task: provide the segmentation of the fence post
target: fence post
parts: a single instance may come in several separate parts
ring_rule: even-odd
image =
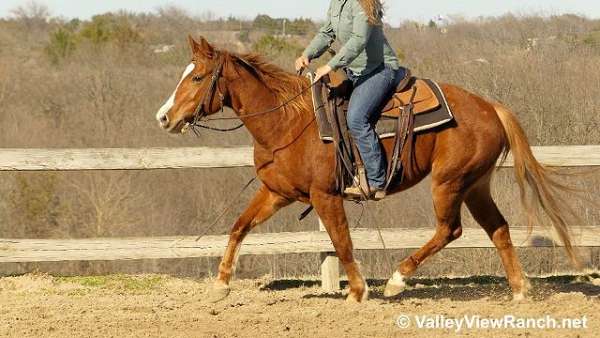
[[[334,252],[324,252],[320,254],[321,262],[321,273],[322,289],[327,292],[338,291],[340,288],[339,263],[339,260]],[[319,221],[319,231],[326,231],[325,227],[320,218]]]

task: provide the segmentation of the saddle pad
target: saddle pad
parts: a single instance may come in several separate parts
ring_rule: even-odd
[[[409,104],[414,92],[414,96],[413,102],[414,104],[414,111],[415,115],[432,111],[440,107],[440,102],[434,92],[431,85],[427,81],[420,79],[416,79],[413,86],[401,92],[395,94],[388,104],[383,109],[383,116],[386,117],[398,118],[400,112],[398,108]]]
[[[439,103],[436,109],[423,111],[417,114],[415,112],[414,132],[425,132],[448,123],[454,120],[453,114],[441,89],[437,83],[428,79],[422,80],[427,83]],[[388,114],[382,116],[376,126],[376,131],[381,139],[390,138],[395,136],[396,128],[396,121],[399,114],[399,108],[395,108],[396,112],[394,115]]]
[[[414,132],[425,132],[453,121],[454,117],[452,112],[441,89],[437,83],[431,80],[425,79],[426,87],[430,88],[438,103],[438,106],[432,110],[425,111],[415,115],[414,128]],[[395,112],[389,112],[381,117],[376,126],[376,131],[380,139],[390,138],[395,136],[397,118],[399,114],[400,106],[394,108]],[[332,129],[327,119],[319,118],[317,111],[317,123],[319,127],[320,138],[324,141],[329,142],[333,141],[332,133]]]

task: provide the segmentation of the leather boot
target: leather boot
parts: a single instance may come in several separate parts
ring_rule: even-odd
[[[363,191],[359,186],[355,185],[348,187],[344,191],[344,195],[350,197],[358,198],[363,199],[366,193],[368,199],[376,201],[380,201],[386,197],[386,191],[382,189],[375,189],[367,191]]]
[[[353,185],[349,187],[347,187],[344,191],[344,195],[350,197],[363,199],[365,195],[369,196],[369,191],[363,191],[363,189],[357,185]]]
[[[379,201],[384,199],[387,195],[386,191],[383,189],[376,189],[371,191],[370,198],[375,201]]]

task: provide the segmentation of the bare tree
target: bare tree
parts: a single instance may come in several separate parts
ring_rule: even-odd
[[[45,24],[50,16],[50,12],[47,6],[36,1],[33,0],[26,3],[25,5],[19,6],[11,10],[10,13],[18,20],[24,23],[29,29],[42,26]]]
[[[199,15],[198,20],[205,23],[215,21],[217,17],[216,13],[212,11],[208,10],[206,10]]]
[[[80,179],[67,183],[76,193],[80,200],[79,210],[70,210],[73,214],[86,221],[89,233],[93,236],[108,236],[112,234],[126,231],[142,224],[144,220],[136,208],[144,209],[148,207],[148,200],[141,195],[140,190],[135,188],[133,182],[135,178],[131,173],[122,173],[92,174],[87,174]]]

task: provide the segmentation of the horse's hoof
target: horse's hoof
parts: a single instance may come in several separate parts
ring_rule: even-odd
[[[365,290],[362,294],[362,296],[359,296],[353,293],[351,293],[347,296],[346,301],[348,303],[354,304],[355,303],[360,303],[365,301],[368,300],[368,290]]]
[[[527,300],[527,296],[531,287],[531,285],[528,279],[524,278],[522,282],[522,286],[519,291],[515,292],[513,290],[513,301],[516,302],[521,302]]]
[[[404,278],[397,270],[393,275],[391,279],[389,279],[386,285],[384,292],[384,297],[392,297],[397,295],[401,293],[406,288],[406,284],[404,280]]]
[[[346,301],[349,303],[360,303],[368,300],[369,293],[369,289],[368,285],[365,280],[364,283],[364,289],[361,294],[360,296],[355,292],[350,291],[349,295],[347,296]]]
[[[527,296],[523,293],[516,293],[514,294],[513,295],[513,302],[525,302],[527,300]]]
[[[525,302],[528,298],[528,294],[526,290],[524,290],[519,292],[513,293],[513,302]]]
[[[215,303],[220,301],[226,298],[230,293],[231,289],[228,285],[221,283],[215,283],[213,287],[207,291],[207,302],[211,303]]]
[[[353,294],[349,294],[346,299],[346,303],[352,304],[356,304],[361,302],[360,301],[357,297],[357,296]]]

